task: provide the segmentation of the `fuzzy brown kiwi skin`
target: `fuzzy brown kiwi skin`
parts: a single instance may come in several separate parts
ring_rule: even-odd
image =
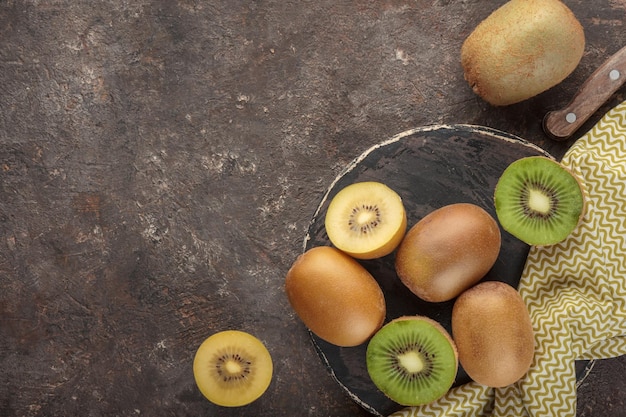
[[[583,56],[585,45],[584,29],[569,8],[559,0],[510,0],[494,12],[478,25],[463,43],[461,50],[461,61],[465,78],[475,93],[494,106],[505,106],[519,102],[539,94],[564,80],[577,66]]]
[[[413,226],[406,234],[396,253],[395,268],[398,275],[403,284],[424,301],[433,302],[442,302],[451,300],[484,277],[494,264],[499,254],[501,243],[500,229],[495,219],[479,206],[468,203],[455,203],[434,210]]]
[[[383,324],[386,313],[385,299],[381,288],[369,272],[352,257],[333,247],[321,246],[310,249],[298,257],[288,272],[285,281],[285,289],[289,302],[299,317],[310,330],[319,337],[337,346],[348,347],[360,345],[370,338]]]
[[[505,283],[496,281],[487,281],[474,286],[460,295],[453,306],[452,319],[452,334],[457,346],[460,364],[471,378],[478,383],[491,387],[504,387],[517,381],[525,375],[533,363],[535,346],[533,325],[525,303],[516,289]]]

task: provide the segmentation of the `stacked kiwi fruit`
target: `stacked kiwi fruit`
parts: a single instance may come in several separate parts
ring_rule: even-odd
[[[585,202],[582,186],[574,174],[559,163],[546,157],[536,156],[519,159],[508,166],[499,179],[494,192],[494,203],[497,220],[481,207],[472,203],[460,202],[436,208],[409,228],[407,216],[401,196],[384,184],[374,181],[353,183],[340,190],[331,200],[327,208],[324,225],[331,245],[310,248],[295,261],[286,276],[285,289],[291,305],[304,324],[317,336],[331,344],[345,348],[366,344],[366,367],[371,380],[377,388],[397,404],[410,406],[431,403],[442,396],[454,385],[460,364],[473,381],[492,387],[507,386],[522,378],[532,364],[535,348],[533,329],[528,311],[518,291],[504,282],[482,280],[499,257],[501,242],[500,227],[530,245],[551,245],[562,241],[575,229],[583,217]],[[386,318],[386,300],[380,285],[360,261],[393,255],[397,277],[416,297],[427,302],[436,303],[454,300],[450,331],[431,318],[420,315]]]

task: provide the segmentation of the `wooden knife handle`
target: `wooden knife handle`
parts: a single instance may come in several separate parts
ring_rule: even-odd
[[[547,113],[543,122],[544,131],[556,140],[565,140],[570,136],[604,103],[626,82],[626,46],[613,55],[588,78],[578,91],[572,100],[565,108]]]

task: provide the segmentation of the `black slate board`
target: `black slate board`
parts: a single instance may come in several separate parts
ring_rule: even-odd
[[[305,250],[315,246],[330,245],[324,226],[324,218],[327,206],[334,195],[344,187],[354,182],[369,181],[383,182],[399,193],[405,204],[409,228],[431,211],[448,204],[466,202],[477,204],[496,217],[493,205],[493,192],[498,179],[508,165],[519,158],[536,155],[550,156],[546,151],[517,137],[488,128],[468,125],[439,125],[420,128],[404,132],[369,149],[353,161],[330,186],[311,222],[305,242]],[[367,373],[365,362],[366,343],[353,348],[341,348],[328,343],[311,334],[316,349],[336,380],[355,401],[373,414],[385,416],[402,408],[382,394],[371,381]],[[394,253],[383,258],[361,262],[378,281],[385,295],[387,308],[386,321],[404,315],[426,315],[438,321],[450,332],[451,311],[454,300],[442,303],[428,303],[413,295],[397,278],[394,268]],[[530,247],[502,230],[502,246],[499,258],[484,280],[499,280],[517,286]],[[460,366],[455,385],[471,381]]]

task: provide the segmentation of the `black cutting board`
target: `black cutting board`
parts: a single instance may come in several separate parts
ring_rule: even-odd
[[[305,243],[305,250],[315,246],[330,245],[324,226],[324,218],[328,204],[335,194],[349,184],[365,181],[379,181],[394,189],[402,198],[406,208],[409,228],[431,211],[452,203],[467,202],[479,205],[496,218],[493,202],[494,189],[500,175],[509,164],[522,157],[538,155],[551,157],[546,151],[520,138],[488,128],[468,125],[439,125],[411,130],[397,135],[369,149],[353,161],[334,181],[323,198],[310,224]],[[356,347],[341,348],[328,343],[311,334],[316,349],[336,380],[355,401],[373,414],[384,416],[403,408],[383,395],[371,381],[367,373],[365,362],[366,343]],[[451,312],[454,300],[442,303],[428,303],[413,295],[398,279],[394,269],[395,252],[383,258],[359,262],[366,267],[379,283],[385,295],[387,310],[386,322],[403,315],[426,315],[440,322],[450,332]],[[483,280],[500,280],[517,287],[528,252],[529,246],[502,230],[501,252],[495,264]],[[455,385],[471,381],[460,366]]]

